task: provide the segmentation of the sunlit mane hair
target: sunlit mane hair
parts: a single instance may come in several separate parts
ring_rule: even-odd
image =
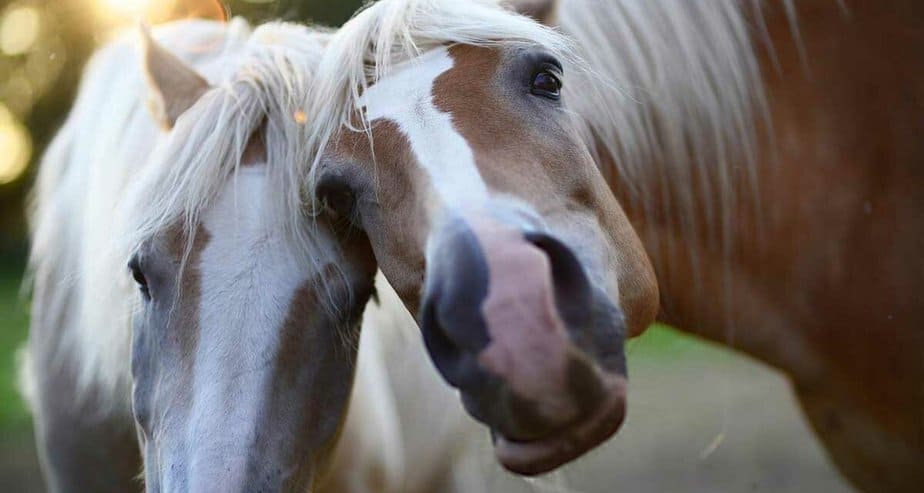
[[[693,238],[698,227],[704,224],[717,234],[700,240],[713,253],[728,259],[729,238],[744,219],[759,230],[757,211],[756,147],[762,131],[769,132],[762,75],[756,52],[762,45],[772,52],[762,13],[762,2],[755,0],[713,1],[611,1],[603,8],[594,0],[571,0],[561,5],[556,18],[561,29],[574,39],[580,55],[594,71],[592,78],[579,73],[564,86],[566,102],[584,118],[586,141],[600,144],[597,153],[612,156],[616,169],[603,171],[615,174],[635,208],[655,221],[668,221],[665,227],[685,238]],[[797,37],[793,0],[780,1]],[[667,190],[665,196],[657,196],[641,184],[658,183]],[[698,259],[703,252],[690,244],[688,253]]]
[[[314,221],[305,221],[300,163],[309,159],[305,150],[302,105],[328,34],[301,26],[270,22],[253,30],[240,18],[225,24],[207,21],[182,21],[155,29],[156,40],[191,65],[208,79],[213,87],[179,118],[169,135],[159,131],[145,106],[147,93],[137,33],[128,33],[101,50],[89,64],[73,112],[43,160],[33,198],[31,267],[35,298],[41,301],[42,311],[60,324],[74,324],[60,333],[69,340],[59,346],[79,353],[78,386],[98,392],[95,403],[126,405],[130,386],[129,372],[130,318],[136,298],[125,265],[141,243],[172,226],[184,224],[190,245],[201,212],[214,200],[222,185],[237,172],[250,137],[264,127],[269,187],[276,191],[267,217],[313,251],[312,260],[325,258],[324,246],[308,230]]]
[[[214,199],[224,183],[238,170],[246,147],[254,133],[263,127],[267,162],[275,164],[267,167],[270,186],[275,192],[274,197],[278,200],[267,219],[278,221],[280,226],[304,242],[312,240],[305,229],[303,198],[303,184],[298,163],[308,161],[304,123],[308,119],[303,108],[303,99],[311,87],[327,34],[300,26],[275,23],[258,27],[242,48],[240,60],[234,62],[234,74],[211,89],[179,119],[169,138],[155,153],[152,160],[156,165],[139,180],[132,200],[126,208],[131,218],[127,245],[137,247],[142,241],[182,220],[190,237],[198,223],[198,214]]]
[[[361,95],[367,87],[388,74],[394,65],[410,61],[429,49],[452,44],[487,46],[539,45],[565,61],[575,61],[566,38],[552,29],[503,8],[502,3],[496,0],[384,0],[370,4],[359,12],[331,37],[317,72],[317,82],[310,98],[309,147],[315,151],[322,150],[334,134],[342,129],[368,130],[368,122],[358,106]]]

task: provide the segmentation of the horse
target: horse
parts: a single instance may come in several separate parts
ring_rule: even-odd
[[[914,260],[924,246],[924,142],[924,92],[924,8],[911,1],[638,2],[616,1],[603,6],[591,0],[550,0],[532,4],[531,13],[573,38],[580,57],[597,73],[578,73],[568,100],[585,123],[582,132],[610,186],[623,205],[654,264],[661,293],[661,321],[751,354],[786,373],[810,423],[842,474],[863,491],[912,492],[924,488],[924,312],[924,266]],[[624,91],[610,91],[602,81],[612,81]]]
[[[788,374],[809,419],[843,475],[865,491],[918,491],[924,462],[924,337],[923,268],[913,260],[924,245],[921,158],[922,9],[911,2],[617,2],[521,0],[503,2],[573,37],[573,45],[488,1],[382,0],[359,13],[333,36],[323,56],[313,102],[316,191],[329,208],[368,236],[382,271],[419,324],[431,358],[446,382],[459,389],[465,410],[492,430],[497,458],[510,470],[528,475],[551,470],[590,450],[618,428],[624,396],[623,332],[636,335],[655,318],[754,355]],[[518,308],[514,318],[497,317],[498,306]]]
[[[560,103],[562,64],[571,59],[565,37],[527,18],[509,12],[493,2],[385,1],[370,5],[334,33],[325,48],[309,100],[309,147],[316,155],[306,171],[314,193],[330,212],[369,239],[381,272],[420,325],[427,348],[439,373],[459,391],[467,412],[491,428],[497,459],[508,469],[525,475],[549,471],[589,450],[613,434],[624,419],[626,382],[623,339],[651,324],[659,305],[654,273],[641,244],[597,168],[569,112]]]
[[[237,19],[227,24],[205,21],[183,21],[161,27],[138,43],[124,36],[103,48],[89,63],[74,108],[41,163],[32,212],[32,322],[22,374],[31,407],[43,471],[51,491],[128,491],[140,489],[139,469],[147,491],[304,491],[322,481],[344,420],[353,379],[360,313],[373,291],[375,262],[366,242],[317,213],[305,194],[298,163],[305,159],[301,100],[310,85],[327,33],[274,22],[254,29]]]

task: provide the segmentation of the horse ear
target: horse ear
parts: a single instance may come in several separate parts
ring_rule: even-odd
[[[156,42],[152,37],[148,27],[142,24],[141,31],[145,70],[149,91],[149,107],[155,119],[167,129],[172,128],[179,116],[193,105],[209,88],[208,82],[191,67]]]
[[[553,26],[557,24],[557,17],[556,13],[559,0],[504,0],[503,3],[507,8],[521,14],[532,18],[541,23],[549,26]]]

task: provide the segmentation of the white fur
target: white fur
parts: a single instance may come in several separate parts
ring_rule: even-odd
[[[282,328],[297,290],[312,277],[313,265],[309,257],[275,227],[276,221],[269,215],[272,195],[266,175],[266,165],[242,169],[233,180],[229,180],[213,205],[204,212],[202,225],[210,240],[201,253],[199,265],[200,289],[199,332],[194,365],[191,418],[186,427],[186,444],[211,443],[226,443],[233,447],[254,442],[261,431],[254,427],[263,422],[257,414],[265,408],[264,401],[272,396],[268,393],[252,391],[267,388],[272,360],[279,354]],[[232,475],[248,473],[246,469],[231,467],[219,484],[241,484]],[[190,489],[200,491],[216,487],[211,484],[191,484]],[[190,464],[207,463],[210,458],[191,456]],[[195,453],[211,454],[212,450],[193,446]],[[214,478],[196,475],[194,480]],[[326,352],[332,348],[316,348]]]
[[[366,108],[366,117],[371,121],[382,118],[395,122],[406,136],[418,162],[429,178],[441,206],[456,209],[474,208],[488,200],[487,187],[476,165],[473,151],[467,142],[455,128],[450,114],[441,111],[434,105],[432,91],[434,82],[442,74],[452,68],[453,60],[445,46],[432,50],[411,61],[406,62],[368,88],[358,103]]]

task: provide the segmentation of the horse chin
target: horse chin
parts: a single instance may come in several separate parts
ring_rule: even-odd
[[[602,400],[599,406],[584,419],[536,440],[519,441],[506,438],[494,431],[492,435],[496,457],[502,466],[511,472],[525,476],[533,476],[549,472],[579,457],[599,445],[613,435],[620,427],[625,417],[626,381],[624,377],[614,377],[606,383],[607,391],[607,398]]]

